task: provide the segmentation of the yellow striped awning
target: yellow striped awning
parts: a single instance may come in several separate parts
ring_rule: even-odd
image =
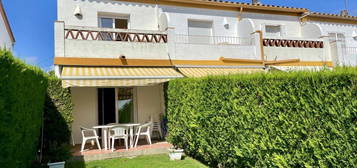
[[[119,87],[144,86],[156,84],[166,82],[172,79],[184,77],[178,72],[172,68],[165,68],[147,67],[143,68],[139,67],[63,67],[61,75],[62,83],[63,87]]]
[[[201,77],[215,75],[223,75],[236,74],[249,73],[260,72],[264,72],[263,68],[242,68],[224,67],[219,67],[215,68],[207,67],[185,67],[177,69],[184,75],[188,77]]]

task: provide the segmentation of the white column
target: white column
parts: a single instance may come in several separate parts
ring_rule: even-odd
[[[262,59],[261,58],[261,48],[260,37],[259,33],[255,33],[250,36],[254,39],[252,40],[254,47],[255,45],[255,58],[258,60]],[[264,57],[265,59],[265,56]]]
[[[64,31],[65,26],[63,21],[56,21],[54,27],[54,31],[55,47],[55,51],[54,56],[57,57],[65,57],[65,29]]]

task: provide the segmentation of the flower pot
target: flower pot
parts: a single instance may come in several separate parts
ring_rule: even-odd
[[[181,160],[182,156],[184,152],[184,150],[182,149],[169,149],[169,154],[170,160]]]
[[[57,162],[55,163],[50,163],[46,164],[50,167],[48,168],[65,168],[65,162]]]

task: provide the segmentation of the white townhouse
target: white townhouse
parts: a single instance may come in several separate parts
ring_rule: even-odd
[[[112,123],[125,123],[130,122],[143,123],[149,120],[160,122],[164,113],[165,107],[163,83],[172,79],[186,77],[196,77],[221,74],[260,72],[270,68],[283,69],[313,69],[344,64],[356,65],[357,31],[357,17],[345,15],[335,15],[315,13],[311,12],[307,9],[266,5],[258,3],[251,4],[245,3],[209,0],[58,0],[58,20],[55,24],[55,56],[54,60],[56,75],[62,79],[64,87],[70,87],[72,93],[74,106],[74,120],[72,130],[73,139],[76,144],[81,142],[80,126],[90,127]]]
[[[12,50],[13,46],[15,42],[15,39],[10,26],[7,16],[5,12],[5,10],[2,3],[2,0],[0,0],[0,47],[1,49],[5,48],[11,50]]]

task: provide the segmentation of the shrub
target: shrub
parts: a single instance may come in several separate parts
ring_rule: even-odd
[[[39,68],[27,65],[17,59],[15,59],[9,51],[0,50],[0,145],[0,166],[6,168],[13,168],[18,167],[25,168],[30,166],[32,161],[35,160],[38,139],[42,122],[42,117],[47,83],[45,75]]]
[[[169,141],[175,145],[184,149],[190,155],[205,162],[212,167],[357,167],[357,78],[357,69],[342,69],[332,71],[280,73],[224,76],[189,79],[182,79],[170,81],[167,88],[167,110],[169,122]]]
[[[43,138],[42,157],[43,155],[41,162],[44,163],[61,161],[65,161],[71,157],[71,149],[70,145],[71,137],[71,125],[73,121],[72,110],[73,112],[73,105],[71,101],[71,94],[69,88],[62,88],[61,84],[61,80],[54,76],[54,72],[50,72],[48,79],[48,84],[44,114]],[[39,145],[41,149],[41,142]]]

